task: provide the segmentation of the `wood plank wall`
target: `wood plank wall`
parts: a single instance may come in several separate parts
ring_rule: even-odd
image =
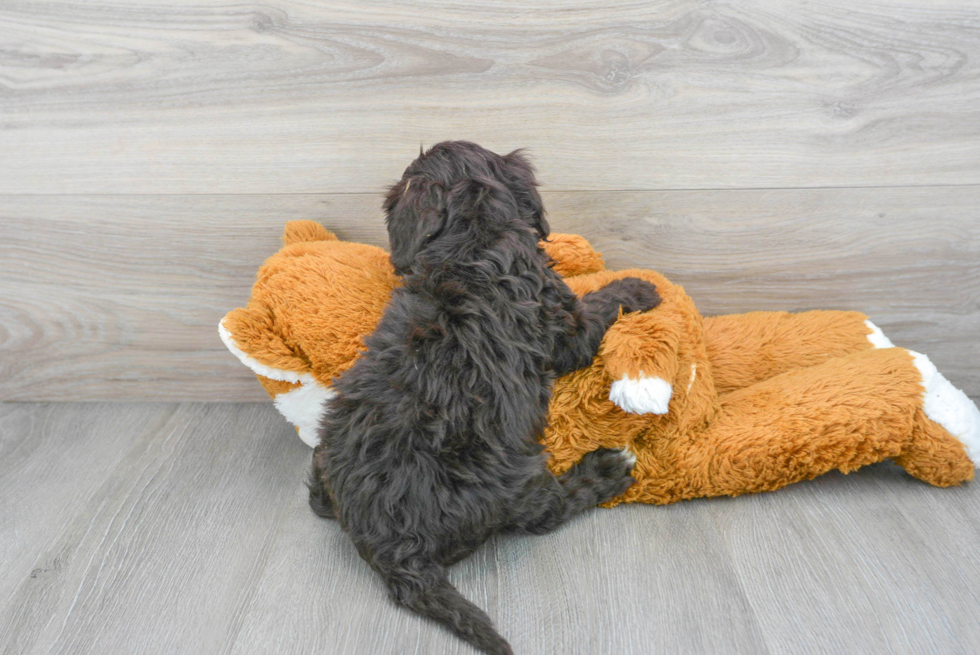
[[[246,302],[256,267],[275,250],[285,220],[315,218],[346,238],[384,245],[379,196],[424,144],[463,137],[502,151],[526,146],[538,165],[553,228],[585,235],[605,254],[610,267],[649,266],[684,284],[706,314],[767,309],[863,309],[898,343],[928,353],[952,381],[980,397],[980,11],[974,0],[770,1],[548,2],[268,2],[252,5],[203,0],[88,3],[9,0],[0,5],[0,400],[258,400],[264,397],[253,378],[219,343],[215,326],[225,312]]]

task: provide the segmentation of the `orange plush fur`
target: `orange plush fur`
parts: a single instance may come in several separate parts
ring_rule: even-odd
[[[771,490],[836,469],[846,472],[890,457],[915,477],[940,487],[973,479],[974,459],[980,459],[980,414],[967,397],[947,383],[924,356],[891,345],[860,312],[816,311],[796,314],[763,312],[703,318],[682,288],[650,270],[606,271],[601,257],[578,235],[554,235],[544,246],[572,289],[580,295],[627,275],[653,281],[664,302],[653,311],[622,316],[608,332],[593,365],[556,380],[550,411],[550,426],[542,437],[553,472],[562,472],[596,447],[627,447],[636,454],[635,485],[610,505],[622,502],[669,503],[688,498],[738,494]],[[306,442],[313,445],[323,401],[330,397],[331,379],[351,366],[382,314],[391,291],[398,283],[384,250],[340,240],[317,223],[300,221],[287,224],[284,247],[261,267],[247,308],[231,311],[222,321],[221,334],[228,348],[257,373],[260,381]],[[930,388],[939,400],[925,401]]]

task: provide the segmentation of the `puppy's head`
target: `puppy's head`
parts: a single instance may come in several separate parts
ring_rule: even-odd
[[[400,181],[391,187],[384,202],[392,263],[399,274],[407,272],[420,253],[432,249],[474,247],[491,242],[507,229],[528,232],[536,239],[546,239],[549,231],[532,166],[519,150],[502,157],[471,142],[451,141],[435,145],[409,165]]]

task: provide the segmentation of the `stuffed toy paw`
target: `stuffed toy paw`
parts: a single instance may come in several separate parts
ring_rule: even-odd
[[[771,490],[836,469],[846,472],[890,458],[921,480],[940,487],[971,480],[980,457],[980,412],[970,399],[947,380],[924,355],[896,347],[862,313],[821,311],[799,313],[763,312],[703,318],[682,288],[652,270],[606,271],[600,255],[581,236],[556,234],[542,245],[575,293],[584,294],[622,277],[639,277],[655,284],[663,302],[654,311],[624,315],[610,328],[591,366],[556,379],[548,426],[541,438],[550,455],[549,466],[556,474],[569,469],[586,453],[600,447],[628,449],[637,459],[633,474],[638,483],[608,505],[624,502],[669,503],[684,499]],[[306,444],[313,446],[334,378],[350,367],[364,347],[363,337],[373,331],[398,280],[383,249],[339,240],[316,222],[300,221],[286,224],[284,247],[261,266],[248,305],[225,316],[218,330],[226,346],[253,372]]]

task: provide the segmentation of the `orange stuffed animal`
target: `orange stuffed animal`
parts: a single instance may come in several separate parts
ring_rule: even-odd
[[[649,270],[605,271],[601,256],[578,235],[554,235],[543,245],[572,289],[580,295],[627,275],[654,282],[664,302],[653,311],[621,316],[608,332],[592,366],[557,379],[550,409],[550,425],[542,437],[556,474],[570,468],[584,453],[599,447],[624,447],[636,454],[635,485],[613,502],[668,503],[690,498],[771,490],[836,469],[846,472],[890,457],[913,476],[939,487],[969,481],[980,458],[980,413],[974,403],[940,374],[925,355],[895,347],[862,313],[819,311],[801,313],[763,312],[703,318],[680,286]],[[398,280],[383,249],[339,240],[316,222],[299,221],[286,224],[284,247],[261,266],[248,306],[226,314],[218,330],[226,346],[256,373],[277,406],[307,444],[316,445],[316,432],[333,379],[352,365],[363,346],[363,337],[374,329]]]

